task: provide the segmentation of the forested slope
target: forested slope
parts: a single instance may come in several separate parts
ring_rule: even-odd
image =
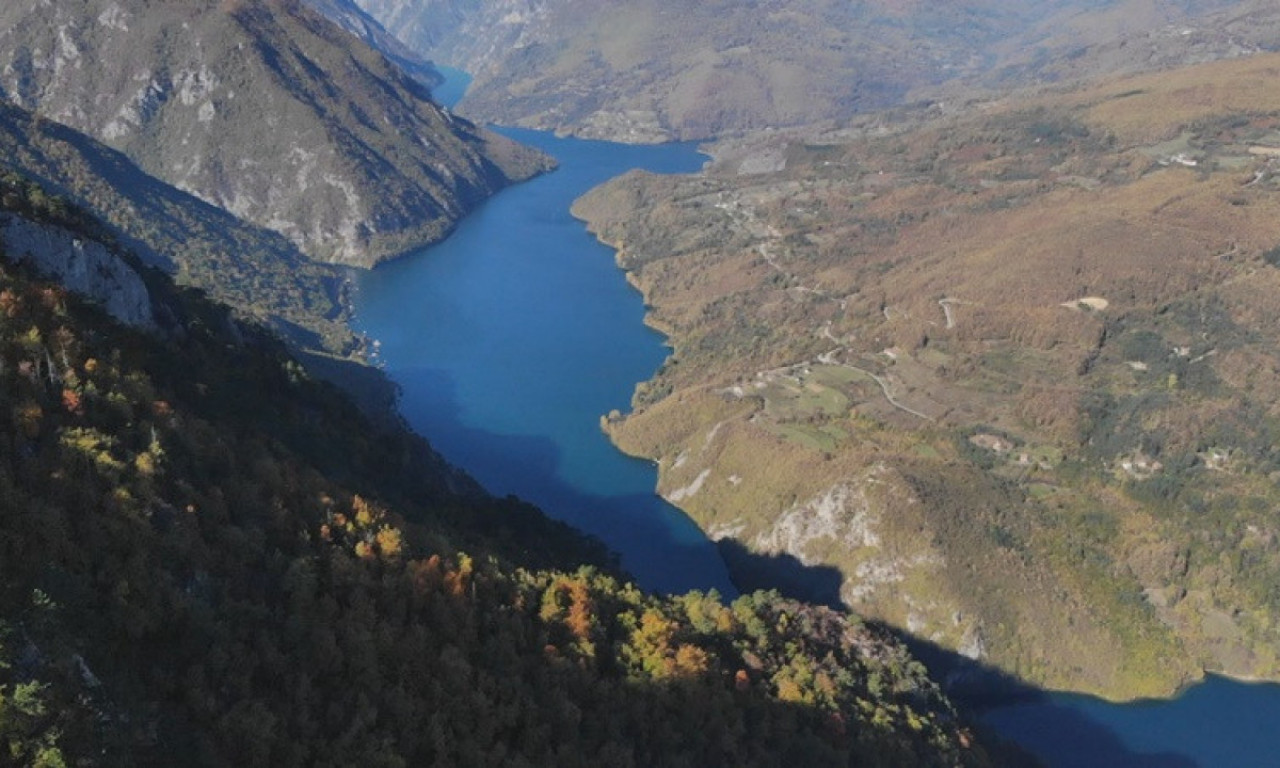
[[[347,323],[349,310],[339,270],[310,260],[282,235],[253,225],[143,172],[126,156],[81,133],[0,99],[0,171],[69,203],[101,223],[96,238],[110,240],[143,260],[172,274],[178,283],[206,291],[210,296],[267,325],[299,347],[349,354],[359,346]]]
[[[334,390],[310,380],[269,335],[145,269],[158,330],[125,329],[67,292],[6,263],[0,269],[0,753],[4,762],[42,766],[765,765],[984,765],[990,760],[922,669],[897,642],[853,618],[760,592],[724,606],[710,594],[662,598],[643,594],[616,572],[600,547],[516,501],[489,498],[404,431],[376,431]],[[87,215],[26,181],[2,198],[6,209],[86,238],[102,231]]]

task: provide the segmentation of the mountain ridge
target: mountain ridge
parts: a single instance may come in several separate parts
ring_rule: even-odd
[[[445,236],[464,213],[506,183],[550,168],[547,158],[439,110],[424,87],[378,53],[300,3],[257,0],[228,4],[189,0],[145,7],[122,0],[93,0],[82,7],[36,2],[10,3],[0,10],[0,92],[13,102],[85,132],[124,152],[147,172],[254,223],[280,232],[315,260],[366,267]],[[111,67],[90,66],[93,60],[117,62]]]
[[[881,2],[837,3],[824,0],[702,3],[613,2],[591,5],[553,0],[505,0],[483,4],[467,0],[359,0],[360,5],[412,48],[472,73],[476,80],[458,108],[479,119],[598,138],[641,143],[705,139],[848,118],[854,114],[920,100],[966,99],[976,87],[995,92],[1029,84],[1098,76],[1100,60],[1113,72],[1170,66],[1280,46],[1280,21],[1266,0],[1103,0],[1054,0],[1017,4],[973,0],[943,4]]]
[[[359,352],[360,342],[348,327],[349,313],[342,276],[335,269],[312,262],[279,234],[252,225],[144,173],[124,155],[79,132],[0,100],[0,166],[36,183],[102,221],[110,238],[147,264],[175,275],[179,282],[208,291],[211,296],[268,325],[297,346],[344,356]]]
[[[397,38],[388,33],[382,25],[370,16],[352,0],[305,0],[308,5],[362,40],[429,89],[433,89],[443,83],[443,76],[430,62],[419,57]]]

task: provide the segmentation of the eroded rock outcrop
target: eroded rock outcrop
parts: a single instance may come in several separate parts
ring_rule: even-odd
[[[12,261],[28,265],[46,277],[55,279],[65,287],[97,302],[111,315],[122,322],[135,327],[150,328],[154,326],[152,301],[145,284],[136,270],[124,260],[100,243],[88,240],[62,228],[30,221],[12,214],[0,213],[0,249]]]

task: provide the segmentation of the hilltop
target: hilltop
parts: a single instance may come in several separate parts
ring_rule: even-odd
[[[718,162],[704,175],[676,178],[630,174],[591,193],[574,208],[603,240],[620,248],[619,261],[652,306],[650,321],[670,337],[674,352],[657,376],[637,390],[634,415],[614,414],[604,425],[623,449],[660,462],[660,491],[720,540],[739,584],[788,583],[791,593],[841,605],[1038,684],[1123,698],[1168,694],[1206,669],[1247,677],[1280,678],[1276,496],[1280,342],[1273,320],[1279,293],[1280,102],[1274,54],[976,101],[955,114],[927,105],[860,117],[838,127],[759,136],[712,147]],[[788,556],[812,568],[770,569]]]

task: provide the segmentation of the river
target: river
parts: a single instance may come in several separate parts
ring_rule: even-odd
[[[378,340],[382,365],[402,390],[401,408],[407,420],[452,462],[465,468],[493,493],[518,495],[538,504],[549,513],[606,541],[645,588],[666,591],[715,588],[725,595],[735,594],[717,550],[687,516],[655,495],[656,468],[618,452],[599,429],[599,417],[614,408],[626,410],[635,384],[650,377],[667,353],[661,337],[643,324],[644,304],[614,264],[613,255],[568,214],[571,202],[590,188],[632,168],[668,173],[697,171],[704,159],[690,144],[644,147],[560,138],[540,132],[502,128],[502,133],[554,155],[560,163],[559,170],[502,192],[466,219],[448,241],[361,275],[356,303],[359,327]],[[1248,685],[1213,676],[1173,700],[1117,705],[1082,696],[1059,694],[986,712],[983,719],[1000,733],[1038,754],[1052,768],[1249,768],[1280,765],[1280,685]],[[450,71],[448,103],[460,96],[466,84]]]
[[[464,468],[495,495],[515,494],[539,505],[550,514],[596,536],[621,555],[623,565],[645,588],[674,592],[715,588],[727,597],[736,594],[717,549],[684,513],[655,495],[656,466],[621,454],[600,430],[600,417],[613,409],[628,410],[635,384],[651,377],[668,353],[661,336],[643,324],[644,302],[615,265],[613,252],[596,241],[569,213],[571,202],[592,187],[633,168],[669,173],[698,171],[706,158],[688,143],[648,147],[559,138],[542,132],[502,128],[503,133],[557,157],[558,170],[503,191],[470,215],[447,241],[359,276],[356,302],[357,326],[378,341],[378,355],[388,375],[402,388],[401,412],[450,461]]]

